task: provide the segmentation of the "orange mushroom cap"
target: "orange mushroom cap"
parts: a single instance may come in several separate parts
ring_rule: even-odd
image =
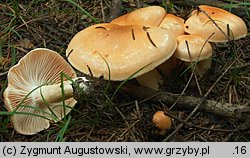
[[[159,25],[159,27],[161,27],[168,30],[174,34],[175,36],[176,37],[182,35],[184,35],[184,21],[183,19],[172,14],[166,14],[165,17],[164,17]]]
[[[159,6],[148,6],[150,7],[141,8],[133,11],[117,18],[111,21],[112,24],[125,25],[143,25],[149,27],[157,26],[160,24],[166,13],[165,9]]]
[[[200,36],[196,35],[182,35],[177,37],[177,41],[178,43],[177,48],[174,54],[174,56],[178,58],[183,61],[190,62],[199,61],[207,59],[211,57],[212,55],[212,47],[209,42],[206,41],[206,39]]]
[[[191,14],[191,15],[187,20],[185,23],[185,32],[192,34],[201,36],[207,39],[209,38],[210,43],[211,42],[227,42],[229,37],[230,39],[237,40],[237,39],[245,37],[247,34],[247,28],[245,22],[239,17],[231,13],[219,8],[204,5],[200,5],[199,8],[201,10],[194,10]]]
[[[163,131],[166,130],[170,129],[172,125],[172,121],[170,117],[166,115],[165,115],[164,111],[157,111],[153,116],[152,121],[158,129],[163,130]]]
[[[176,48],[177,43],[176,40],[170,32],[164,29],[156,27],[146,27],[138,25],[124,25],[124,26],[113,24],[106,23],[102,24],[97,24],[89,27],[81,31],[75,35],[69,44],[66,52],[69,62],[78,70],[86,74],[90,74],[89,69],[90,69],[94,77],[98,77],[102,76],[106,79],[117,80],[124,80],[126,79],[139,70],[141,70],[132,77],[136,77],[152,70],[172,56]]]

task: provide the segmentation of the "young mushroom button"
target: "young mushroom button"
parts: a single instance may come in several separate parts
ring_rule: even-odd
[[[89,27],[81,31],[75,35],[69,44],[66,53],[69,62],[78,70],[86,74],[90,74],[89,69],[94,77],[98,77],[103,76],[104,78],[119,81],[127,79],[130,77],[138,77],[152,70],[172,56],[177,46],[177,41],[170,32],[164,29],[156,27],[147,27],[136,25],[128,25],[120,26],[120,25],[104,23],[105,24],[97,24]],[[156,89],[158,86],[157,81],[152,80],[144,86]]]
[[[16,131],[19,133],[27,135],[31,135],[48,128],[51,120],[53,121],[57,121],[64,117],[71,109],[75,105],[76,101],[72,97],[73,90],[71,86],[71,81],[64,81],[64,91],[65,107],[63,107],[62,99],[61,84],[61,79],[60,75],[62,72],[66,74],[70,77],[75,78],[76,74],[69,64],[57,53],[53,51],[43,48],[39,48],[33,50],[27,54],[19,61],[17,65],[13,66],[9,71],[8,76],[8,86],[4,92],[4,102],[6,107],[8,111],[15,113],[11,118],[13,124]]]
[[[164,111],[157,111],[153,116],[152,121],[155,125],[160,131],[160,134],[165,134],[167,130],[171,129],[172,123],[172,122],[171,118],[164,113]]]

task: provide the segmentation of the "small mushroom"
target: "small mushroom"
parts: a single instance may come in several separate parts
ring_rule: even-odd
[[[194,35],[182,35],[177,37],[177,41],[178,43],[177,48],[174,54],[174,56],[182,61],[189,63],[196,62],[197,62],[196,66],[195,67],[195,71],[199,76],[203,76],[203,75],[206,71],[206,70],[210,68],[212,59],[211,58],[213,50],[212,51],[212,46],[206,40],[206,39],[200,36]]]
[[[165,134],[167,130],[171,129],[172,123],[172,122],[171,118],[164,113],[164,111],[157,111],[153,116],[152,121],[155,125],[160,131],[160,134]]]
[[[232,40],[236,40],[240,38],[245,37],[247,34],[247,27],[244,21],[239,17],[229,12],[219,8],[203,5],[199,5],[199,9],[195,10],[192,12],[190,17],[186,20],[184,29],[187,33],[201,36],[206,39],[207,39],[211,42],[227,42],[229,38]]]
[[[12,115],[11,118],[15,130],[19,133],[26,135],[32,135],[38,133],[38,132],[48,128],[50,124],[50,121],[57,121],[63,118],[65,114],[69,113],[72,107],[76,104],[76,100],[72,97],[73,93],[71,82],[65,79],[64,86],[64,91],[65,107],[63,106],[62,99],[62,93],[60,73],[64,73],[70,77],[75,78],[76,74],[70,65],[57,53],[51,50],[43,48],[39,48],[31,51],[19,60],[18,64],[14,66],[9,70],[8,77],[8,86],[4,92],[4,102],[7,110],[11,112],[16,112],[16,114]]]
[[[152,70],[172,56],[176,48],[177,43],[176,40],[170,32],[164,29],[156,27],[148,27],[137,25],[124,25],[124,26],[113,24],[103,23],[105,24],[97,24],[89,27],[81,31],[75,35],[69,44],[66,53],[69,61],[73,67],[86,74],[90,74],[90,70],[94,77],[98,77],[102,76],[106,79],[110,79],[115,81],[119,81],[127,79],[130,77],[138,77]],[[147,81],[155,83],[149,83],[151,89],[158,89],[158,81],[150,80]]]

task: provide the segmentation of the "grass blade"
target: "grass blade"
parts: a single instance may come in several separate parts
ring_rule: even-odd
[[[69,125],[70,121],[72,117],[69,115],[67,120],[63,127],[62,128],[59,132],[59,134],[56,139],[57,142],[61,142],[66,141],[64,139],[64,135]]]
[[[98,20],[95,18],[88,12],[79,5],[73,0],[64,0],[72,4],[82,11],[85,15],[89,17],[94,23],[98,23]]]

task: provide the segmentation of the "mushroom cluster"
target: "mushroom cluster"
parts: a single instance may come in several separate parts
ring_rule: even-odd
[[[246,25],[243,20],[239,17],[231,13],[219,8],[204,5],[200,5],[198,8],[191,13],[189,18],[184,22],[184,20],[172,14],[167,14],[165,10],[158,6],[152,6],[139,9],[131,12],[115,19],[111,23],[122,25],[141,25],[149,27],[158,27],[163,28],[171,32],[177,39],[177,47],[175,52],[172,58],[159,66],[158,70],[165,73],[164,69],[168,70],[175,67],[177,60],[183,61],[187,63],[196,63],[195,69],[195,73],[202,77],[206,70],[210,68],[212,59],[211,58],[213,51],[212,46],[209,42],[226,42],[229,40],[234,40],[242,38],[247,35],[247,29]],[[149,88],[159,89],[155,86]]]
[[[211,64],[212,48],[209,42],[224,42],[245,37],[247,33],[246,25],[242,19],[224,10],[210,6],[200,5],[198,9],[193,11],[190,16],[186,21],[172,14],[168,14],[163,7],[153,6],[138,9],[115,19],[109,23],[95,24],[77,33],[72,39],[67,47],[66,54],[69,64],[57,52],[44,48],[34,49],[23,57],[18,63],[9,70],[8,77],[8,86],[4,92],[4,100],[7,110],[16,113],[11,117],[15,130],[22,134],[31,135],[48,128],[51,121],[57,121],[63,118],[71,109],[75,105],[76,101],[73,97],[73,93],[72,82],[66,79],[62,82],[61,74],[64,73],[74,79],[78,79],[71,65],[78,70],[85,74],[97,77],[103,76],[104,79],[109,80],[119,81],[136,78],[141,85],[158,90],[159,84],[163,82],[161,74],[155,68],[161,66],[161,69],[167,69],[174,68],[174,64],[177,59],[184,61],[188,63],[195,62],[199,62],[196,67],[197,74],[203,75],[205,69],[209,68]],[[160,116],[154,119],[156,125],[159,126]],[[87,89],[88,85],[83,83],[80,88]],[[163,112],[157,113],[163,118]],[[82,77],[81,79],[88,82],[86,78]],[[169,118],[166,122],[172,122]],[[166,127],[170,128],[171,124]]]
[[[103,76],[105,79],[118,80],[118,81],[127,79],[136,78],[139,83],[143,86],[158,90],[159,86],[159,83],[162,83],[162,77],[158,71],[154,69],[172,57],[177,47],[177,36],[184,34],[184,20],[172,14],[167,14],[164,8],[157,6],[151,6],[136,10],[115,19],[109,23],[97,24],[89,27],[76,34],[70,42],[66,52],[69,62],[77,69],[87,74],[91,73],[95,77]]]
[[[157,67],[162,72],[168,72],[168,76],[170,71],[164,71],[164,69],[173,69],[178,61],[182,61],[190,64],[195,63],[194,71],[198,76],[203,76],[206,71],[211,66],[213,49],[210,42],[226,42],[230,40],[236,40],[245,37],[247,34],[247,29],[246,25],[242,19],[233,14],[221,9],[204,5],[200,5],[198,9],[193,11],[188,19],[184,23],[184,20],[172,14],[167,14],[163,8],[155,6],[148,7],[139,9],[112,20],[111,23],[122,25],[142,25],[148,27],[158,27],[166,29],[176,37],[177,41],[177,47],[173,56]],[[163,131],[162,134],[165,134],[165,131],[171,127],[171,119],[165,115],[163,111],[157,111],[154,115],[152,120],[156,127]],[[141,84],[154,89],[158,89],[157,82],[161,82],[161,76],[157,70],[153,70],[155,71],[146,77],[152,81],[154,78],[154,84]],[[158,77],[151,77],[156,76]]]
[[[203,76],[204,72],[211,66],[211,58],[213,51],[212,46],[209,42],[225,42],[227,38],[234,39],[238,39],[246,36],[247,32],[246,25],[243,20],[233,14],[221,9],[208,6],[202,5],[192,12],[190,17],[185,22],[183,19],[172,14],[168,14],[164,8],[157,6],[151,6],[138,9],[117,18],[108,23],[94,25],[81,31],[75,35],[69,44],[66,52],[69,62],[77,69],[87,74],[92,73],[94,77],[104,76],[105,79],[116,80],[122,80],[130,78],[136,78],[139,83],[143,86],[158,90],[159,84],[163,82],[162,78],[166,70],[174,69],[176,64],[179,60],[188,63],[196,63],[195,71],[199,76]],[[230,32],[229,35],[224,34],[221,32]]]

